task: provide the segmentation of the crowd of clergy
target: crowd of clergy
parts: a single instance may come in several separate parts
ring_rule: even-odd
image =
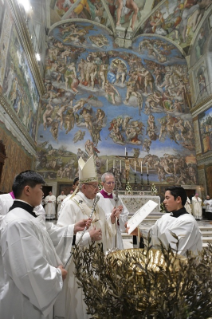
[[[15,178],[11,193],[0,196],[0,230],[1,234],[0,251],[0,318],[27,319],[83,319],[89,318],[83,298],[83,291],[78,285],[74,274],[75,268],[73,260],[69,256],[73,246],[87,247],[91,242],[102,243],[104,252],[115,248],[124,249],[121,232],[127,232],[128,211],[121,199],[114,194],[115,180],[113,174],[107,172],[101,176],[102,189],[99,193],[98,180],[94,159],[90,157],[85,163],[81,157],[78,162],[79,170],[79,178],[74,179],[74,190],[67,197],[63,192],[56,198],[51,192],[43,199],[43,195],[42,186],[46,183],[39,174],[33,171],[22,172]],[[193,215],[185,208],[188,200],[185,190],[181,187],[168,187],[166,190],[164,204],[168,213],[163,215],[150,230],[153,246],[157,247],[160,241],[166,246],[170,244],[173,250],[180,254],[185,255],[188,250],[196,254],[202,250],[201,234],[196,219],[201,219],[202,215],[198,211],[197,205],[201,201],[197,193],[192,200]],[[55,219],[57,205],[57,224],[45,220]],[[205,204],[208,209],[212,206],[209,198]],[[172,236],[173,232],[177,235],[179,242],[177,246],[176,238]],[[93,203],[98,196],[98,202],[94,208]],[[45,205],[45,211],[41,204],[43,200]]]

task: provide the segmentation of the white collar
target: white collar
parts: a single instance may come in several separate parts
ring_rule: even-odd
[[[85,196],[83,192],[79,191],[76,195],[78,195],[86,202],[90,205],[93,205],[93,200],[95,199],[89,199]]]
[[[109,196],[113,193],[108,193],[104,188],[103,186],[103,189],[107,194]]]

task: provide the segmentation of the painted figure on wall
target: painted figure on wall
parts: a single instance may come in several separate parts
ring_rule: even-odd
[[[197,165],[190,167],[190,162],[185,160],[186,155],[193,155],[194,147],[192,120],[190,114],[190,89],[188,81],[188,72],[184,58],[174,45],[165,40],[154,37],[149,38],[144,36],[137,37],[133,45],[133,50],[126,51],[115,49],[113,40],[107,31],[88,23],[69,23],[65,22],[51,31],[49,45],[49,49],[46,59],[46,74],[45,81],[46,93],[42,98],[39,131],[39,143],[44,146],[39,149],[39,153],[37,166],[39,171],[51,179],[56,175],[57,179],[61,181],[66,181],[76,176],[77,160],[81,155],[85,159],[94,154],[98,174],[102,174],[105,169],[106,161],[105,156],[123,155],[123,147],[127,146],[132,154],[135,147],[140,151],[139,155],[143,162],[148,164],[150,172],[150,179],[163,183],[194,183]],[[107,39],[103,52],[91,40],[94,35]],[[84,29],[80,44],[68,37],[68,31],[73,30],[77,35]],[[129,176],[136,173],[138,181],[140,177],[138,169],[134,170],[130,162]],[[158,156],[157,149],[167,149]],[[127,175],[124,166],[121,171],[123,177]],[[61,144],[66,147],[62,153],[60,149]],[[72,86],[73,80],[77,82],[77,86]],[[66,71],[65,65],[69,66]]]
[[[11,30],[11,34],[9,40],[8,52],[7,57],[7,62],[5,68],[5,74],[3,83],[2,92],[10,106],[16,111],[17,115],[23,124],[26,128],[32,138],[35,139],[37,122],[37,114],[38,108],[39,96],[31,71],[28,64],[26,56],[21,45],[14,25],[13,25]]]
[[[212,3],[211,0],[205,0],[200,1],[196,0],[175,0],[173,1],[169,0],[162,3],[160,7],[148,18],[143,29],[144,33],[152,33],[164,36],[167,36],[173,40],[177,41],[181,45],[184,47],[190,43],[193,35],[202,18],[204,13],[209,7]],[[201,35],[200,41],[202,41]]]
[[[212,110],[210,107],[208,110],[200,114],[199,117],[200,136],[202,145],[203,152],[205,153],[209,151],[212,151]]]

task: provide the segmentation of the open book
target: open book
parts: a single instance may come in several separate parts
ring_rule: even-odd
[[[139,226],[139,225],[154,209],[154,208],[159,204],[151,200],[150,200],[144,205],[129,219],[127,223],[127,227],[129,227],[128,233],[130,234],[135,228]]]

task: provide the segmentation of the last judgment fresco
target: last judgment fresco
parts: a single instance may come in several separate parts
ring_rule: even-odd
[[[57,178],[58,181],[70,181],[77,175],[77,160],[81,155],[85,161],[89,156],[94,155],[99,175],[115,166],[120,170],[123,181],[126,177],[124,154],[128,151],[130,166],[130,175],[131,181],[136,173],[139,182],[141,171],[145,175],[148,171],[150,181],[163,183],[190,184],[196,184],[196,166],[193,129],[191,116],[189,111],[191,107],[191,94],[188,79],[188,72],[186,62],[180,51],[171,43],[156,35],[148,36],[139,36],[134,40],[132,49],[123,49],[116,46],[113,39],[104,28],[88,23],[62,23],[53,29],[49,36],[46,64],[45,81],[46,93],[41,99],[41,105],[40,122],[38,130],[38,149],[37,170],[48,179]]]

